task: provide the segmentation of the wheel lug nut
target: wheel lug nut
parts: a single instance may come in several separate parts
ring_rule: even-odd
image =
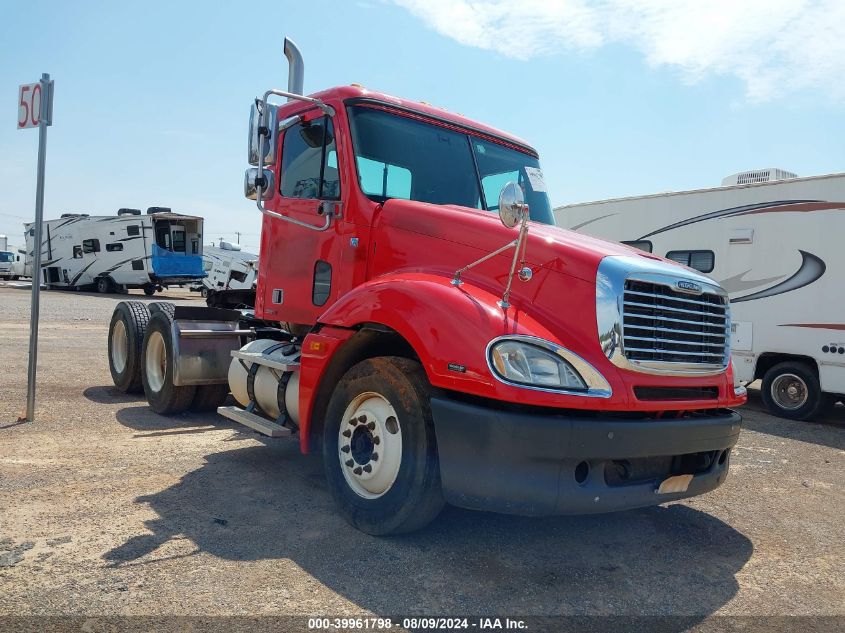
[[[358,420],[353,418],[353,419],[350,420],[349,423],[351,426],[355,426],[358,424]]]
[[[351,431],[347,429],[342,434],[343,436],[348,438],[351,437]]]
[[[372,440],[375,445],[379,445],[380,443],[380,438],[377,436],[372,439],[374,440]]]
[[[346,466],[351,468],[354,464],[354,460],[350,459],[351,460],[347,460],[345,463]]]
[[[367,417],[366,415],[362,415],[357,418],[358,422],[363,424],[364,423],[367,421]]]
[[[341,447],[341,451],[345,453],[349,453],[350,451],[350,446],[348,445]]]
[[[372,470],[372,466],[369,464],[368,464],[363,467],[363,471],[370,473]]]
[[[370,422],[367,424],[367,428],[372,431],[373,430],[375,429],[375,424],[374,422]]]
[[[371,456],[371,461],[378,461],[379,457],[378,453],[373,452]]]
[[[357,475],[361,475],[362,473],[362,468],[360,467],[356,467],[353,471],[353,473]]]

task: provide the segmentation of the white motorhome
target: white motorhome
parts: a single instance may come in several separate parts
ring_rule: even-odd
[[[810,419],[844,396],[845,384],[845,295],[842,291],[845,252],[840,239],[845,232],[845,173],[799,178],[781,170],[759,170],[730,175],[722,187],[571,204],[554,209],[558,226],[629,245],[681,263],[709,275],[730,293],[733,366],[737,383],[745,384],[762,378],[761,397],[771,412],[791,419]],[[696,328],[681,310],[675,310],[679,328]]]
[[[203,218],[173,213],[168,208],[150,207],[144,216],[139,209],[119,209],[117,216],[91,216],[84,214],[65,214],[59,219],[44,221],[42,231],[41,258],[41,282],[48,287],[75,289],[90,287],[102,292],[116,291],[123,292],[130,288],[140,288],[149,295],[169,284],[192,283],[204,277],[202,261],[202,240]],[[27,264],[31,271],[34,249],[34,224],[26,224]]]
[[[220,240],[217,246],[211,245],[205,245],[203,249],[203,268],[207,275],[197,284],[190,289],[201,292],[203,297],[207,297],[210,292],[223,290],[252,289],[256,281],[258,256],[241,250],[240,245]]]

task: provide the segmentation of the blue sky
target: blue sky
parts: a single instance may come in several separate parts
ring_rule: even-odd
[[[524,137],[538,148],[553,204],[718,185],[722,177],[739,170],[775,166],[807,175],[845,171],[845,48],[845,2],[798,0],[688,2],[684,0],[525,1],[369,1],[259,3],[213,2],[5,2],[0,30],[0,122],[0,209],[0,232],[19,242],[23,222],[33,218],[37,132],[15,130],[17,88],[49,71],[56,82],[54,125],[49,129],[45,218],[68,212],[112,214],[120,207],[165,206],[206,217],[206,237],[233,239],[240,230],[243,245],[257,250],[260,214],[242,195],[247,117],[251,99],[269,87],[286,87],[287,75],[281,44],[284,35],[295,39],[306,56],[305,91],[356,82],[378,90],[438,105]]]

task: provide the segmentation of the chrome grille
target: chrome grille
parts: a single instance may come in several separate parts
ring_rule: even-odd
[[[641,365],[672,363],[681,363],[702,366],[722,366],[726,364],[728,351],[727,341],[729,322],[727,298],[719,294],[706,292],[696,295],[678,291],[669,286],[653,282],[627,279],[624,286],[622,335],[624,357]]]

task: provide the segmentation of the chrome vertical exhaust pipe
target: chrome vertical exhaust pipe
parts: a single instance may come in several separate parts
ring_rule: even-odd
[[[289,66],[288,88],[287,91],[294,94],[303,95],[304,85],[304,62],[301,54],[297,46],[292,40],[285,38],[284,43],[284,54],[288,60]]]

